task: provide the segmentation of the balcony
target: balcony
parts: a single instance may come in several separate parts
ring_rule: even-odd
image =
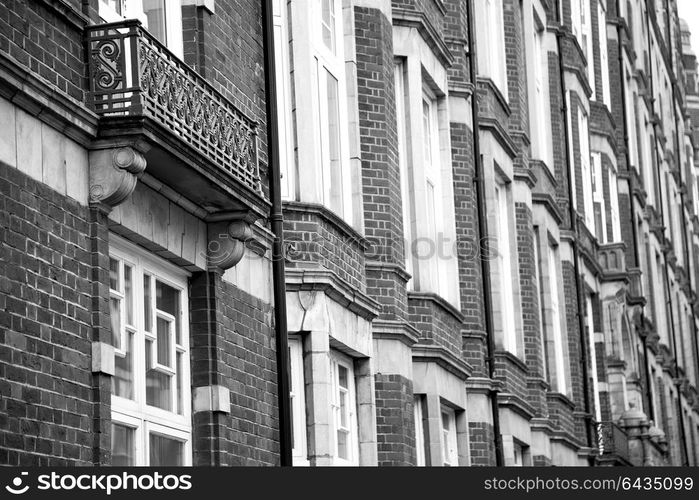
[[[87,27],[90,90],[88,104],[100,118],[100,133],[103,140],[121,141],[128,140],[145,146],[148,173],[203,206],[211,205],[214,210],[239,210],[265,204],[258,165],[257,123],[248,117],[194,70],[175,56],[134,19]]]
[[[597,439],[597,444],[601,461],[610,461],[624,463],[629,463],[630,459],[628,437],[625,431],[619,425],[614,422],[608,421],[602,421],[595,424]]]
[[[626,280],[626,274],[625,251],[626,246],[623,242],[600,244],[597,251],[597,256],[598,262],[602,271],[603,279],[608,280]]]

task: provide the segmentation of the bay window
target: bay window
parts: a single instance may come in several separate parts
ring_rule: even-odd
[[[530,74],[529,93],[532,104],[530,115],[530,134],[532,142],[534,157],[547,163],[549,168],[553,168],[550,162],[550,135],[548,131],[549,116],[548,107],[549,107],[547,86],[548,76],[548,56],[544,44],[546,31],[544,26],[533,9],[531,19],[532,42],[531,53],[528,58],[527,67]]]
[[[438,84],[424,73],[424,67],[417,57],[398,59],[395,64],[396,111],[398,130],[398,158],[401,184],[406,270],[413,275],[407,286],[412,290],[422,292],[433,292],[454,305],[459,303],[457,258],[453,250],[453,243],[456,239],[449,144],[447,99]]]
[[[188,465],[191,461],[191,443],[189,353],[186,274],[164,262],[152,258],[131,245],[115,243],[109,258],[110,310],[112,342],[115,352],[115,374],[112,378],[112,449],[115,465]]]
[[[183,45],[181,7],[180,0],[99,0],[99,15],[106,22],[116,22],[122,19],[138,19],[149,32],[179,58],[183,58]]]
[[[279,102],[282,165],[282,190],[285,198],[322,204],[354,227],[359,223],[360,215],[353,213],[352,164],[349,128],[350,119],[346,73],[342,7],[341,0],[319,0],[304,2],[290,2],[288,12],[284,1],[278,0],[274,3],[275,33],[275,47],[280,60],[277,82],[280,89]],[[296,138],[292,133],[291,122],[295,122]],[[289,15],[291,20],[291,32],[287,33]],[[289,56],[289,39],[293,56]],[[296,90],[291,97],[291,88]]]

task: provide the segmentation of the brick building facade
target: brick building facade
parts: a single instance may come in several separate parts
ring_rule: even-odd
[[[266,75],[261,2],[200,0],[0,0],[0,423],[0,463],[10,465],[278,465],[284,438],[290,438],[294,465],[698,465],[699,418],[696,281],[699,277],[699,135],[699,79],[686,25],[678,20],[675,0],[271,0],[276,75]],[[282,202],[291,420],[291,436],[282,436],[275,332],[272,267],[271,176],[266,123],[277,119]],[[265,78],[275,78],[277,117],[266,116]]]

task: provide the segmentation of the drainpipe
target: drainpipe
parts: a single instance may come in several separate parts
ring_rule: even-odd
[[[281,182],[277,102],[276,76],[274,52],[273,8],[271,0],[263,0],[262,5],[264,49],[265,91],[269,182],[272,205],[270,217],[271,229],[274,235],[272,250],[272,260],[277,377],[280,443],[280,466],[292,466],[292,456],[289,367],[286,302],[285,274],[283,245],[283,219],[281,197]]]
[[[676,107],[677,87],[677,77],[680,76],[675,74],[675,59],[670,20],[669,1],[665,0],[666,18],[666,22],[668,37],[668,49],[670,54],[670,58],[672,74],[672,103],[673,119],[675,126],[675,132],[674,136],[676,153],[675,158],[676,166],[679,172],[680,187],[682,183],[682,167],[680,163],[681,150],[680,149],[678,120]],[[680,433],[683,451],[683,465],[688,467],[688,452],[687,441],[684,426],[684,420],[681,399],[681,395],[679,378],[676,378],[678,424],[680,427]],[[683,225],[682,232],[686,233],[686,217],[684,207],[684,195],[681,189],[680,192],[681,200],[680,209],[682,216]],[[674,323],[673,324],[673,346],[675,354],[675,370],[679,375],[678,353],[676,346]],[[685,266],[689,269],[689,257],[686,234],[684,239]],[[694,308],[692,308],[693,323],[693,327],[696,328],[696,323],[694,320]],[[690,289],[691,291],[691,273],[689,273]],[[696,343],[694,346],[696,356]],[[681,321],[681,317],[678,317],[678,321]]]
[[[473,0],[468,0],[466,4],[468,21],[468,36],[470,79],[474,87],[471,99],[473,130],[473,147],[475,167],[476,171],[474,180],[476,195],[476,203],[478,222],[478,232],[479,242],[483,242],[488,236],[487,217],[485,207],[486,199],[485,194],[483,164],[480,152],[478,102],[476,85],[477,59],[474,16],[475,12]],[[491,287],[491,277],[489,255],[480,255],[483,289],[483,297],[485,312],[484,318],[487,341],[487,356],[486,360],[491,381],[495,380],[495,370],[494,355],[495,349]],[[503,466],[504,462],[499,418],[498,389],[494,387],[490,390],[491,411],[492,413],[496,466]]]
[[[557,32],[557,43],[561,97],[561,110],[563,119],[565,150],[566,161],[568,162],[568,181],[569,215],[571,229],[575,236],[571,242],[573,249],[573,260],[576,286],[577,311],[581,348],[582,379],[584,408],[586,423],[586,441],[589,448],[593,448],[593,440],[591,424],[591,414],[589,394],[588,366],[586,328],[584,316],[584,307],[581,290],[582,284],[579,260],[578,231],[577,216],[573,201],[575,195],[573,191],[571,179],[575,176],[569,143],[568,116],[569,111],[567,106],[564,69],[563,64],[563,55],[561,45],[561,39],[564,35],[563,29],[564,25],[560,2],[556,2],[556,16],[560,26]]]

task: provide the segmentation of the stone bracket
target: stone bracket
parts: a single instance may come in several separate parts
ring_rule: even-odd
[[[133,193],[138,178],[144,171],[146,167],[146,161],[142,154],[129,146],[96,150],[89,153],[89,201],[91,205],[101,205],[110,209],[121,203]]]
[[[192,397],[193,399],[193,412],[217,412],[230,413],[230,392],[226,387],[219,385],[213,385],[209,386],[197,387],[193,389]]]
[[[209,269],[224,271],[236,265],[242,258],[245,251],[246,241],[253,239],[253,232],[249,222],[240,219],[229,221],[224,221],[212,222],[208,224],[208,234],[207,257],[208,265]]]
[[[111,376],[115,375],[115,354],[113,346],[104,342],[94,341],[92,344],[92,373],[100,373]]]

